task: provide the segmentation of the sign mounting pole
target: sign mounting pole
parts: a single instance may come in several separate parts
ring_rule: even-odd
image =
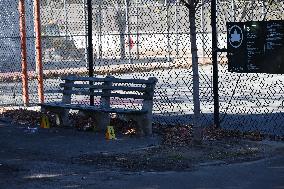
[[[217,59],[218,53],[217,41],[218,43],[217,34],[217,25],[216,16],[217,18],[216,9],[216,0],[212,0],[211,3],[211,17],[212,35],[212,55],[213,73],[213,85],[214,103],[214,125],[217,129],[218,128],[220,127],[219,110],[219,103],[218,84],[218,63]]]
[[[88,60],[89,66],[88,64],[89,73],[89,77],[93,77],[94,75],[94,67],[93,52],[92,35],[92,0],[87,0],[87,7],[88,21],[87,25],[88,29]],[[94,96],[92,95],[90,95],[90,105],[93,106],[94,104]],[[90,81],[89,85],[93,85],[93,83],[94,82]],[[92,91],[94,90],[90,89],[90,93],[92,93]]]

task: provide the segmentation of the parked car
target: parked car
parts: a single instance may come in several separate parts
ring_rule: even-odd
[[[66,34],[62,32],[62,30],[58,24],[54,23],[51,23],[44,26],[43,25],[42,32],[42,39],[43,43],[42,47],[44,53],[48,53],[50,55],[58,55],[64,59],[69,59],[67,58],[76,59],[80,59],[84,57],[84,49],[77,48],[75,44],[75,42],[72,36],[66,36]]]

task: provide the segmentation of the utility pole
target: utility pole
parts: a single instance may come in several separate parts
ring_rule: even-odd
[[[89,73],[89,77],[93,77],[94,75],[94,67],[93,52],[92,35],[92,0],[87,0],[87,5],[88,23],[88,56],[88,60],[89,66],[88,64]],[[92,95],[90,95],[90,105],[93,106],[94,104],[94,96]],[[93,83],[94,82],[90,81],[89,85],[93,85]],[[92,91],[94,90],[90,89],[90,93],[94,92]]]
[[[20,24],[20,30],[21,48],[21,56],[22,74],[22,88],[23,94],[22,92],[23,97],[23,101],[25,106],[28,106],[29,104],[29,98],[28,87],[28,83],[27,64],[27,57],[26,38],[26,28],[25,9],[25,2],[24,0],[20,0],[19,2],[19,6]]]
[[[128,51],[129,55],[128,60],[129,58],[129,63],[133,62],[132,61],[131,51],[130,42],[130,33],[129,18],[129,0],[124,0],[125,6],[126,6],[125,9],[125,14],[126,20],[125,18],[126,24],[127,39],[128,41]]]
[[[36,43],[35,42],[36,50],[36,67],[38,78],[38,91],[39,101],[40,103],[44,103],[44,98],[43,79],[43,72],[42,57],[41,38],[41,34],[40,15],[40,4],[39,0],[34,0],[34,19],[35,19],[34,23],[35,27],[35,31]]]
[[[218,53],[217,41],[218,43],[217,34],[217,24],[216,4],[216,0],[212,0],[211,3],[211,17],[212,35],[212,55],[213,73],[213,85],[214,103],[214,123],[215,127],[219,128],[220,127],[219,112],[219,106],[218,81],[218,63],[217,59]]]

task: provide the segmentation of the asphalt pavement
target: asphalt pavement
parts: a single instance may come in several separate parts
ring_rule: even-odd
[[[30,129],[26,126],[20,126],[0,123],[0,189],[55,189],[60,188],[105,189],[284,189],[284,152],[280,151],[276,156],[255,161],[242,163],[226,164],[200,164],[190,171],[170,172],[133,172],[121,171],[113,169],[98,169],[97,164],[80,164],[72,162],[72,157],[101,152],[125,152],[158,144],[159,142],[157,138],[125,138],[115,141],[106,141],[103,136],[92,133],[79,132],[72,129],[64,129],[38,130]]]

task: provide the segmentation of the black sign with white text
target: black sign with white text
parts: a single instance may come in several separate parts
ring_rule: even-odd
[[[284,21],[278,21],[264,21],[236,22],[231,22],[227,23],[227,41],[228,51],[227,55],[228,59],[228,68],[230,72],[247,73],[265,73],[280,74],[284,74]]]

